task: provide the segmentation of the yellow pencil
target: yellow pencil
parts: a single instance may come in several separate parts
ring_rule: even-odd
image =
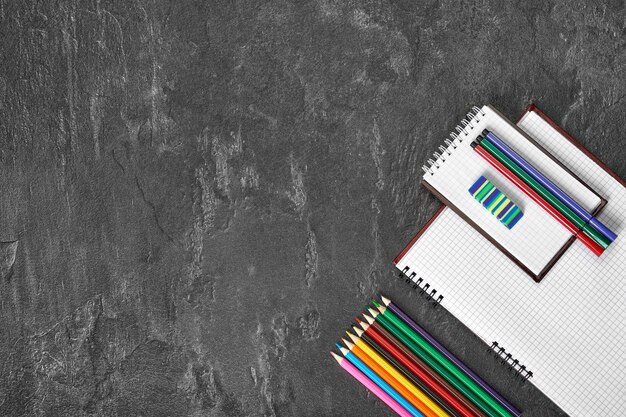
[[[395,367],[379,354],[375,351],[364,341],[360,338],[351,334],[350,332],[346,332],[355,345],[346,341],[346,346],[350,349],[356,345],[363,352],[370,358],[378,364],[394,379],[404,387],[428,408],[430,413],[425,410],[420,410],[428,416],[445,417],[452,417],[438,405],[427,395],[402,374]]]

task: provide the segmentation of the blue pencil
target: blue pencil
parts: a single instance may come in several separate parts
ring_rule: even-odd
[[[370,368],[347,349],[338,344],[336,345],[344,356],[358,369],[377,385],[404,408],[414,417],[426,417],[388,384],[373,371]]]
[[[617,238],[617,235],[589,213],[574,200],[554,184],[507,145],[492,132],[487,131],[483,131],[487,140],[508,157],[518,164],[525,172],[547,189],[560,201],[603,235],[612,242]]]

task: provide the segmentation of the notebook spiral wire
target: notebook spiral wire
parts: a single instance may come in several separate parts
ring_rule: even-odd
[[[525,381],[529,379],[533,376],[532,372],[526,368],[526,366],[520,363],[518,359],[512,357],[512,354],[509,352],[496,341],[494,341],[490,347],[490,351],[500,358],[504,364],[508,365],[515,375],[521,378]]]
[[[404,280],[407,284],[411,285],[413,289],[418,290],[419,288],[419,294],[424,296],[437,305],[441,303],[444,297],[442,294],[437,295],[437,290],[431,287],[429,283],[425,282],[423,278],[421,277],[418,278],[416,273],[411,271],[407,265],[400,273],[398,277]]]
[[[433,153],[433,158],[428,159],[426,164],[422,166],[422,170],[427,174],[434,175],[434,171],[440,168],[445,161],[447,157],[451,155],[454,150],[464,141],[463,137],[467,136],[485,114],[481,109],[474,105],[471,110],[467,113],[465,118],[461,121],[459,125],[455,126],[454,131],[450,132],[449,137],[443,140],[445,145],[439,146],[438,151]]]

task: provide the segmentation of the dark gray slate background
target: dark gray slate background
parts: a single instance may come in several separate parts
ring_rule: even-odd
[[[1,0],[0,5],[0,242],[0,267],[0,416],[298,416],[387,415],[391,412],[346,375],[329,356],[329,350],[374,295],[382,292],[392,297],[529,416],[559,416],[558,408],[529,384],[522,385],[469,330],[442,309],[436,309],[396,279],[391,261],[440,204],[419,185],[422,164],[471,106],[491,103],[514,120],[533,101],[624,177],[626,12],[620,0],[591,5],[584,1],[423,1],[413,0],[347,1],[177,1],[149,0],[33,1]]]

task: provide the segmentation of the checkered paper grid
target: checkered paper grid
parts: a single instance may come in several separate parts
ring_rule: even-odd
[[[539,274],[563,247],[572,235],[555,219],[471,149],[470,144],[483,129],[488,129],[507,142],[512,148],[549,177],[558,181],[557,185],[574,197],[588,210],[592,211],[600,202],[598,197],[538,148],[521,133],[506,119],[489,106],[484,106],[471,125],[460,132],[454,146],[437,161],[433,170],[424,174],[424,180],[430,184],[449,201],[477,224],[517,259],[534,273]],[[510,231],[475,202],[467,190],[476,179],[483,175],[513,201],[524,213],[524,218]],[[532,238],[540,233],[544,238],[539,241]]]
[[[626,189],[533,111],[525,115],[518,125],[608,201],[599,219],[620,236],[599,259],[577,240],[538,285],[487,240],[451,210],[446,208],[397,265],[400,270],[408,267],[445,297],[442,305],[488,343],[496,341],[534,373],[532,382],[566,412],[573,416],[604,415],[619,415],[626,407],[626,291],[622,279],[626,274],[626,224],[623,208],[626,204]]]

